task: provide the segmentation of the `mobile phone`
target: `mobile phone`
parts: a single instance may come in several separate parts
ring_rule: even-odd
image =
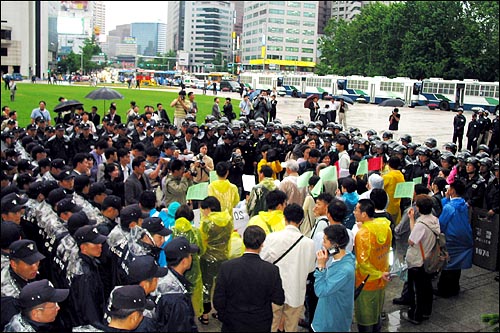
[[[340,251],[340,250],[338,246],[334,246],[329,249],[328,250],[329,255],[333,256],[341,252]]]

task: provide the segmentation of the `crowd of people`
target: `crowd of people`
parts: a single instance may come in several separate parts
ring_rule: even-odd
[[[31,123],[24,128],[17,126],[17,112],[2,106],[1,137],[1,260],[1,327],[6,331],[144,331],[194,332],[214,319],[222,321],[222,331],[297,331],[299,325],[318,332],[350,331],[354,321],[360,331],[380,331],[385,315],[383,311],[386,285],[392,280],[389,253],[408,264],[408,277],[400,297],[391,301],[409,307],[404,317],[414,325],[431,318],[433,293],[443,298],[459,295],[461,270],[472,267],[473,242],[470,211],[483,208],[491,219],[499,215],[499,176],[498,113],[492,122],[484,111],[473,115],[467,131],[467,150],[461,150],[466,121],[460,110],[453,124],[453,139],[440,149],[434,137],[417,144],[408,133],[395,140],[392,131],[361,133],[356,127],[346,128],[347,106],[342,99],[329,110],[320,109],[317,99],[311,102],[309,123],[299,119],[290,124],[282,124],[276,111],[276,96],[263,92],[252,101],[247,94],[239,105],[239,119],[228,98],[221,113],[215,96],[213,112],[200,120],[194,93],[182,90],[169,106],[174,109],[172,122],[162,104],[144,106],[143,113],[133,100],[122,121],[114,102],[101,120],[96,106],[87,111],[80,105],[53,118],[42,100],[31,114]],[[437,289],[431,288],[434,275],[424,272],[423,263],[440,231],[445,233],[451,260],[438,277]],[[250,219],[242,235],[235,231],[234,209],[244,207]],[[398,183],[414,181],[414,199],[396,197]],[[207,184],[206,198],[188,200],[188,189],[197,184]],[[379,165],[361,174],[358,169],[363,160],[380,161]],[[399,112],[395,109],[389,120],[392,130],[398,130]],[[252,176],[256,185],[249,189],[243,184]],[[334,173],[325,178],[323,171],[334,166]],[[332,110],[339,112],[339,124],[332,117]]]

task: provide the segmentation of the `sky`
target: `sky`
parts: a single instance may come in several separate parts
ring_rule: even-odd
[[[105,1],[106,9],[106,34],[118,25],[143,22],[159,22],[166,23],[167,13],[167,1]]]

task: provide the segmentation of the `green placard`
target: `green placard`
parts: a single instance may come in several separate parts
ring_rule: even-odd
[[[336,166],[329,166],[325,168],[320,170],[319,175],[320,178],[324,181],[333,181],[337,179],[337,170]]]
[[[323,189],[323,182],[321,178],[312,190],[311,193],[311,194],[314,198],[318,196],[318,195],[322,193]]]
[[[208,195],[208,182],[205,182],[190,186],[187,191],[186,198],[186,200],[204,200]]]
[[[308,186],[308,182],[312,175],[313,175],[313,171],[307,171],[298,177],[297,182],[298,189],[299,188],[307,187]]]
[[[422,177],[420,176],[421,177],[417,177],[413,179],[413,183],[416,184],[421,184],[422,182]]]
[[[365,159],[360,161],[356,172],[356,175],[363,175],[368,174],[368,161]]]
[[[209,182],[212,183],[214,181],[218,180],[218,178],[217,174],[215,170],[211,170],[213,171],[210,171],[209,176]]]
[[[396,185],[396,187],[394,197],[395,198],[408,198],[412,199],[413,198],[414,190],[414,185],[416,185],[412,182],[401,182]]]

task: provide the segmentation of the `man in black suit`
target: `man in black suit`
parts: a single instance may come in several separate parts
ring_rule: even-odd
[[[219,271],[213,298],[214,307],[218,312],[218,317],[222,324],[222,332],[270,332],[273,318],[272,304],[283,305],[285,298],[278,267],[261,259],[259,255],[266,236],[264,230],[258,226],[248,226],[244,232],[243,239],[246,249],[242,257],[230,260],[222,264]]]
[[[193,128],[188,128],[185,133],[185,134],[184,138],[179,139],[176,144],[181,152],[182,154],[187,155],[192,153],[193,155],[199,154],[199,144],[194,138],[194,136],[195,132]]]

